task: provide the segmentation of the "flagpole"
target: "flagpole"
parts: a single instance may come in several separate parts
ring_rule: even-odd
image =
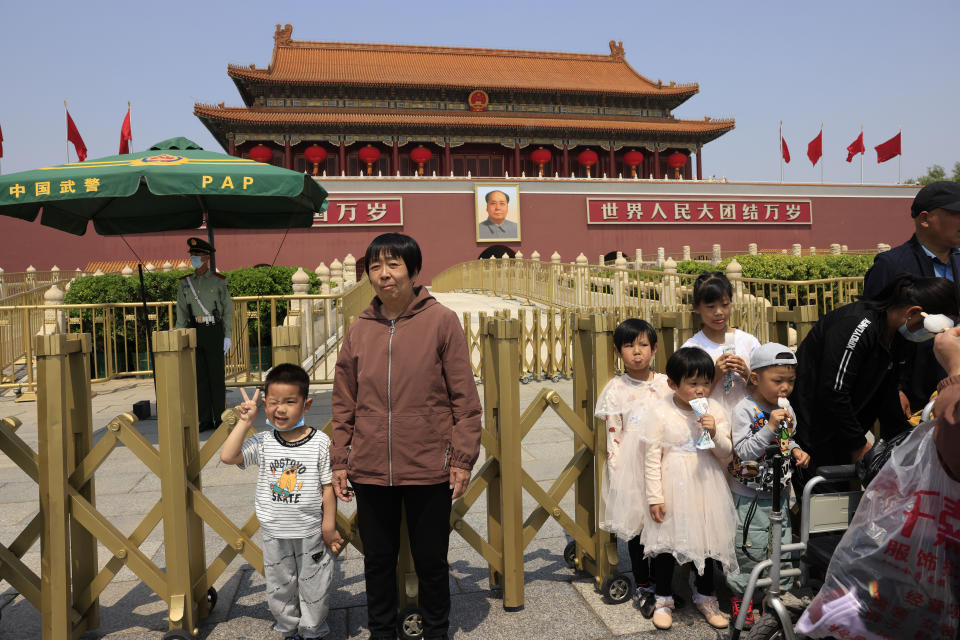
[[[69,139],[67,139],[65,143],[66,160],[66,164],[69,164]],[[67,106],[67,100],[64,100],[65,116],[66,117],[68,113]]]
[[[783,159],[783,148],[782,125],[782,120],[780,120],[779,129],[780,136],[780,140],[778,140],[779,153],[780,161],[780,182],[783,183],[784,176]]]
[[[129,148],[132,153],[133,148],[132,129],[132,121],[131,124],[131,131],[129,141]],[[131,103],[132,102],[128,101],[128,114],[130,113],[131,109]]]
[[[824,162],[823,157],[826,157],[822,154],[823,142],[822,134],[823,132],[823,123],[821,120],[821,129],[820,133],[821,141],[821,156],[820,160],[821,168],[821,184],[825,183],[824,182]]]
[[[865,154],[865,150],[860,152],[860,156],[861,154],[860,180],[861,186],[863,183],[863,158]],[[861,124],[861,146],[863,146],[863,128],[863,124]]]
[[[900,152],[898,155],[898,184],[902,184],[902,177],[901,173],[902,163],[902,125],[899,128],[899,135],[901,135],[900,146],[901,147]]]

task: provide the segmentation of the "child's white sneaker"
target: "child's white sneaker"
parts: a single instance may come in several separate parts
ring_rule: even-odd
[[[727,616],[720,612],[717,598],[714,596],[705,596],[695,591],[693,594],[693,601],[696,607],[712,627],[720,629],[727,628],[729,623]]]
[[[657,629],[664,630],[670,629],[672,625],[672,611],[674,608],[674,601],[672,597],[668,596],[660,596],[656,596],[655,609],[652,618],[652,622]]]

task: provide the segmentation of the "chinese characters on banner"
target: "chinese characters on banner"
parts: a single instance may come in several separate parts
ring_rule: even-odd
[[[905,518],[899,534],[889,540],[883,552],[883,562],[898,572],[904,573],[907,581],[928,582],[930,587],[949,588],[949,584],[955,584],[960,570],[957,559],[960,555],[960,498],[952,498],[937,491],[914,491],[912,508],[904,512]],[[954,602],[948,605],[942,600],[926,596],[919,589],[907,591],[901,601],[887,601],[880,592],[867,601],[865,609],[860,614],[862,618],[898,637],[910,637],[919,640],[948,639],[953,637],[960,614],[960,603]],[[929,519],[931,526],[936,527],[936,537],[931,547],[929,541],[922,543],[914,533],[917,524]],[[909,619],[916,623],[919,612],[919,628],[901,628],[902,620]],[[953,622],[943,627],[944,618]]]
[[[327,212],[314,214],[313,227],[382,226],[403,226],[402,198],[355,199],[331,198],[328,202]]]
[[[811,225],[813,220],[812,202],[808,200],[767,200],[751,199],[729,200],[705,200],[670,198],[587,198],[587,224],[691,224],[784,225]]]

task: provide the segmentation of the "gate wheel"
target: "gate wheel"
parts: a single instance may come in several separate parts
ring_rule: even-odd
[[[630,599],[632,592],[632,583],[630,577],[625,574],[617,573],[606,578],[601,588],[601,592],[610,604],[620,604]]]
[[[423,630],[422,613],[421,609],[414,607],[409,607],[400,612],[398,624],[398,631],[402,639],[407,640],[419,640],[422,636]]]

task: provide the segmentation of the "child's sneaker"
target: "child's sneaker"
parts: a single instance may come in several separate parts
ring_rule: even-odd
[[[728,627],[729,622],[727,617],[720,612],[718,602],[716,596],[707,596],[694,592],[693,597],[693,601],[696,607],[712,627],[720,629]]]
[[[742,604],[742,598],[737,596],[733,596],[730,598],[731,610],[731,619],[735,621],[740,612]],[[745,619],[745,628],[750,628],[754,623],[753,604],[752,600],[747,603],[747,611]]]
[[[641,614],[645,619],[649,619],[654,615],[655,603],[655,591],[653,585],[648,584],[636,587],[635,596],[636,605],[639,609]]]
[[[672,611],[674,607],[674,602],[672,597],[668,596],[655,596],[655,609],[652,618],[652,622],[657,629],[664,630],[670,629],[672,625]]]

